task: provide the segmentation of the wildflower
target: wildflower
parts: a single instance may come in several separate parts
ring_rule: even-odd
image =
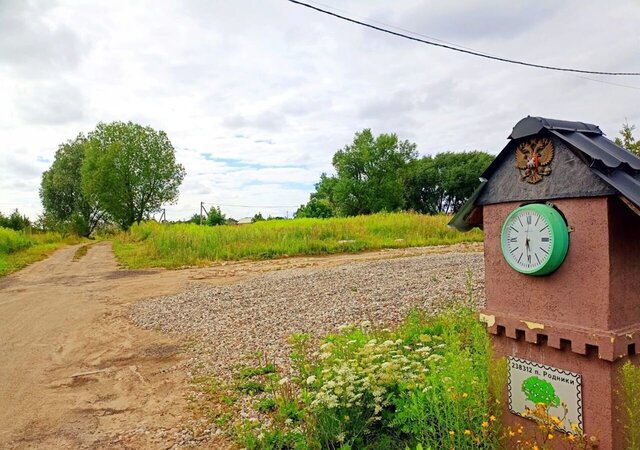
[[[451,430],[450,432],[449,430],[449,435],[453,437],[454,435],[455,437],[455,431]]]
[[[343,442],[345,439],[345,434],[343,431],[336,436],[337,441],[339,442]]]
[[[278,381],[279,386],[280,385],[283,385],[287,383],[290,380],[286,377],[284,377]]]
[[[306,380],[307,385],[311,385],[312,384],[316,381],[316,377],[314,375],[310,375]]]
[[[575,441],[575,435],[571,434],[570,433],[567,437],[567,440],[571,442]]]
[[[464,435],[470,435],[471,433],[472,432],[468,429],[465,429],[464,431]]]
[[[262,441],[264,438],[264,433],[260,432],[262,433],[258,434],[257,439],[258,437],[258,440]]]
[[[286,426],[287,425],[289,425],[294,422],[293,421],[291,418],[287,418],[285,421]]]
[[[548,433],[547,438],[548,440],[552,440],[554,437],[555,436],[551,433]]]
[[[509,437],[513,437],[517,434],[511,430],[509,430],[508,433]]]
[[[492,422],[496,420],[496,417],[493,415],[492,414],[489,418],[490,421]]]
[[[482,422],[481,426],[484,428],[486,428],[490,425],[489,424],[487,421],[483,421],[485,422]]]
[[[468,396],[468,395],[466,392],[462,394],[463,399],[464,398],[467,398]]]

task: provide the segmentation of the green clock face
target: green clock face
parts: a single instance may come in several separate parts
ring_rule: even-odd
[[[517,208],[511,212],[503,224],[501,235],[501,245],[504,258],[513,269],[521,273],[531,275],[546,275],[552,273],[562,264],[568,251],[569,237],[568,229],[564,219],[557,210],[547,204],[530,204]]]

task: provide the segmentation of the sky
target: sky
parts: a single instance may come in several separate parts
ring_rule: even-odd
[[[625,121],[640,126],[640,78],[569,74],[500,63],[398,38],[329,17],[284,0],[76,0],[0,0],[0,211],[6,214],[17,208],[34,220],[42,211],[38,191],[43,171],[49,169],[59,144],[94,129],[98,122],[131,121],[166,132],[186,173],[177,204],[165,206],[168,220],[186,219],[199,211],[200,202],[218,206],[229,217],[292,215],[299,205],[306,202],[322,172],[332,173],[332,154],[352,142],[355,132],[369,127],[374,134],[391,133],[416,143],[421,156],[447,151],[483,150],[496,155],[507,143],[507,137],[517,121],[528,115],[596,123],[612,139]],[[640,71],[640,4],[637,0],[601,1],[515,1],[323,0],[312,4],[338,13],[429,39],[437,39],[489,54],[540,64],[600,71]]]

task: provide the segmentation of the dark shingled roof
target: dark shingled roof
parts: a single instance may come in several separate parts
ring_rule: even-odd
[[[623,196],[638,208],[640,208],[640,158],[606,138],[598,126],[592,124],[528,116],[517,123],[509,137],[511,139],[519,139],[535,135],[545,130],[560,139],[575,152],[579,153],[591,171],[617,192]],[[482,190],[498,167],[505,161],[499,155],[483,174],[481,178],[482,182],[474,194],[448,224],[462,231],[466,231],[476,226],[482,226],[478,221],[479,214],[473,214],[478,207],[475,202]],[[503,151],[507,151],[508,145]]]

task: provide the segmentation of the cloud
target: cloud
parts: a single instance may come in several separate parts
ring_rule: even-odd
[[[17,100],[17,109],[24,121],[35,124],[49,124],[56,125],[82,120],[85,110],[85,101],[83,96],[79,89],[65,82],[47,82],[43,83],[32,84],[28,89],[26,93]]]
[[[404,40],[340,21],[281,0],[248,0],[241,2],[142,0],[134,2],[32,1],[0,2],[0,160],[2,194],[34,218],[39,212],[39,174],[49,166],[60,143],[93,129],[99,121],[131,120],[166,131],[187,171],[178,204],[167,208],[168,218],[186,217],[198,211],[200,201],[245,205],[295,205],[306,201],[321,172],[330,172],[333,153],[351,142],[355,132],[370,127],[375,134],[392,133],[415,142],[421,154],[478,149],[498,153],[515,122],[529,114],[597,123],[613,138],[625,119],[640,126],[636,91],[563,74],[498,63]],[[635,34],[637,6],[633,0],[604,4],[571,0],[562,4],[547,2],[471,1],[466,3],[407,0],[390,3],[325,0],[348,13],[503,56],[547,64],[598,69],[636,70],[640,63]],[[222,209],[236,218],[255,214],[258,208]],[[635,79],[596,78],[640,87]],[[286,214],[283,208],[261,212]]]
[[[23,77],[46,77],[51,75],[52,71],[64,71],[74,69],[79,63],[84,46],[71,27],[59,24],[54,24],[44,18],[55,9],[55,3],[44,1],[21,1],[15,2],[0,2],[0,67],[5,70],[12,71]]]
[[[224,127],[235,129],[245,129],[249,128],[254,129],[270,131],[280,131],[286,124],[286,118],[281,114],[269,111],[251,115],[247,115],[237,114],[223,119],[222,123]]]

